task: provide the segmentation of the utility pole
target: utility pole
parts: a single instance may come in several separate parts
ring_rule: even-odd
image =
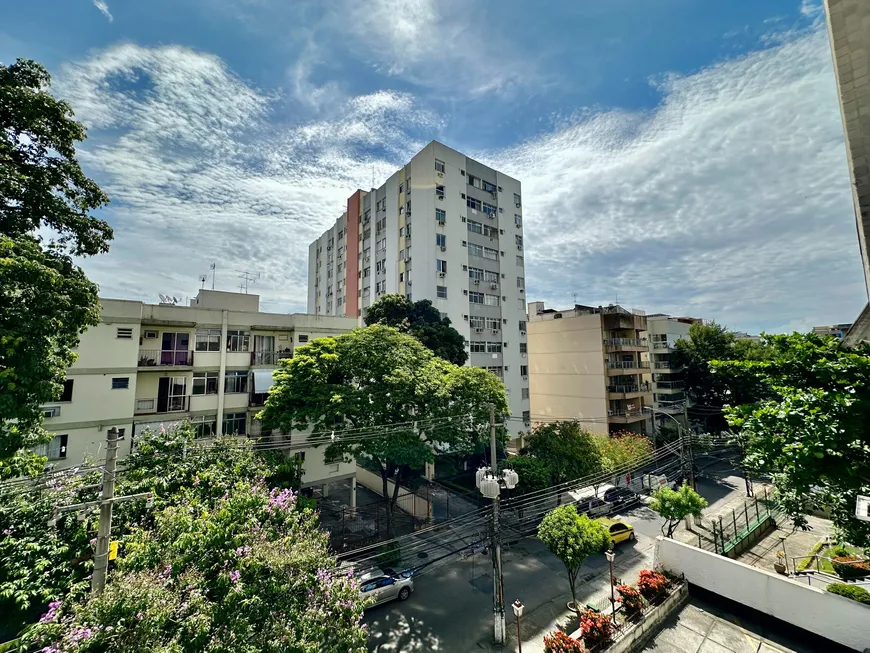
[[[59,507],[55,512],[81,512],[99,506],[100,513],[92,579],[92,595],[100,595],[105,588],[107,571],[108,567],[113,507],[115,503],[146,498],[150,504],[153,499],[153,493],[147,492],[119,497],[115,497],[115,479],[119,431],[116,427],[112,427],[107,433],[106,456],[103,471],[101,500]],[[53,521],[57,521],[53,515]]]
[[[494,625],[494,643],[498,645],[505,645],[505,631],[506,625],[503,592],[503,576],[502,571],[500,525],[499,518],[500,496],[496,496],[492,501],[492,530],[491,545],[493,568],[493,603]],[[495,411],[495,406],[490,405],[490,441],[492,472],[493,476],[497,476],[497,457]]]

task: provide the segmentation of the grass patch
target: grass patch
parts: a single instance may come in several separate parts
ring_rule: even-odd
[[[833,575],[837,575],[832,565],[830,560],[823,558],[833,558],[844,554],[852,556],[863,557],[863,549],[849,545],[835,544],[831,544],[825,547],[824,543],[819,543],[810,554],[811,555],[818,553],[820,557],[818,560],[818,570]],[[810,569],[815,568],[816,564],[815,559],[808,558],[799,565],[798,570]]]
[[[807,569],[810,565],[815,563],[814,559],[810,557],[806,557],[798,564],[797,571],[803,571]],[[824,540],[817,543],[806,555],[808,556],[812,556],[820,553],[821,551],[826,545]]]

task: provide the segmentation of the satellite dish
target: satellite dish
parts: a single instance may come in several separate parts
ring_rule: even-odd
[[[173,296],[172,298],[172,302],[175,304],[176,304],[180,301],[177,297]]]
[[[163,303],[167,303],[168,299],[165,295],[159,293],[159,297],[161,302]]]

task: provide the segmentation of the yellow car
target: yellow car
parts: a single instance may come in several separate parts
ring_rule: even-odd
[[[633,528],[630,524],[605,517],[601,517],[596,520],[600,523],[607,529],[613,544],[617,544],[624,541],[634,542],[636,538]]]

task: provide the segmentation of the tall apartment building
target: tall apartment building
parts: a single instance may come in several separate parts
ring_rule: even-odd
[[[649,349],[648,359],[650,367],[656,427],[660,428],[670,423],[673,428],[672,420],[662,413],[672,416],[686,427],[688,426],[685,414],[687,403],[682,369],[673,362],[672,357],[675,347],[676,341],[682,338],[688,338],[691,325],[699,321],[695,318],[681,317],[674,317],[662,314],[647,315],[647,328],[646,337]]]
[[[204,290],[187,306],[101,298],[101,321],[82,335],[75,364],[69,369],[60,400],[44,405],[46,429],[57,434],[43,452],[58,469],[78,465],[88,456],[99,458],[103,455],[107,430],[117,426],[124,436],[118,457],[125,457],[134,447],[136,434],[147,428],[189,420],[201,438],[229,434],[269,437],[285,445],[303,462],[303,486],[311,486],[354,477],[356,465],[324,460],[324,449],[307,446],[305,433],[286,436],[263,433],[254,417],[262,407],[272,383],[272,374],[281,359],[292,357],[295,348],[315,338],[348,332],[357,326],[353,318],[260,312],[258,295]]]
[[[577,305],[567,310],[546,309],[543,302],[531,302],[528,314],[528,343],[532,423],[548,419],[579,419],[590,431],[604,434],[619,430],[630,430],[649,435],[651,431],[651,412],[646,410],[654,402],[649,381],[648,341],[641,335],[647,330],[647,319],[643,311],[626,309],[616,305],[594,307]]]
[[[870,4],[865,0],[825,0],[827,23],[844,130],[858,237],[867,288],[870,298],[870,47]],[[845,344],[854,345],[865,340],[870,342],[870,303],[868,303],[844,338]]]
[[[342,316],[364,319],[366,308],[387,293],[401,293],[413,301],[428,299],[469,342],[469,364],[487,369],[505,380],[512,415],[529,417],[526,329],[522,191],[520,182],[433,140],[377,189],[359,190],[348,198],[346,212],[309,247],[308,312],[317,315]],[[515,434],[524,428],[521,422],[509,427]]]

